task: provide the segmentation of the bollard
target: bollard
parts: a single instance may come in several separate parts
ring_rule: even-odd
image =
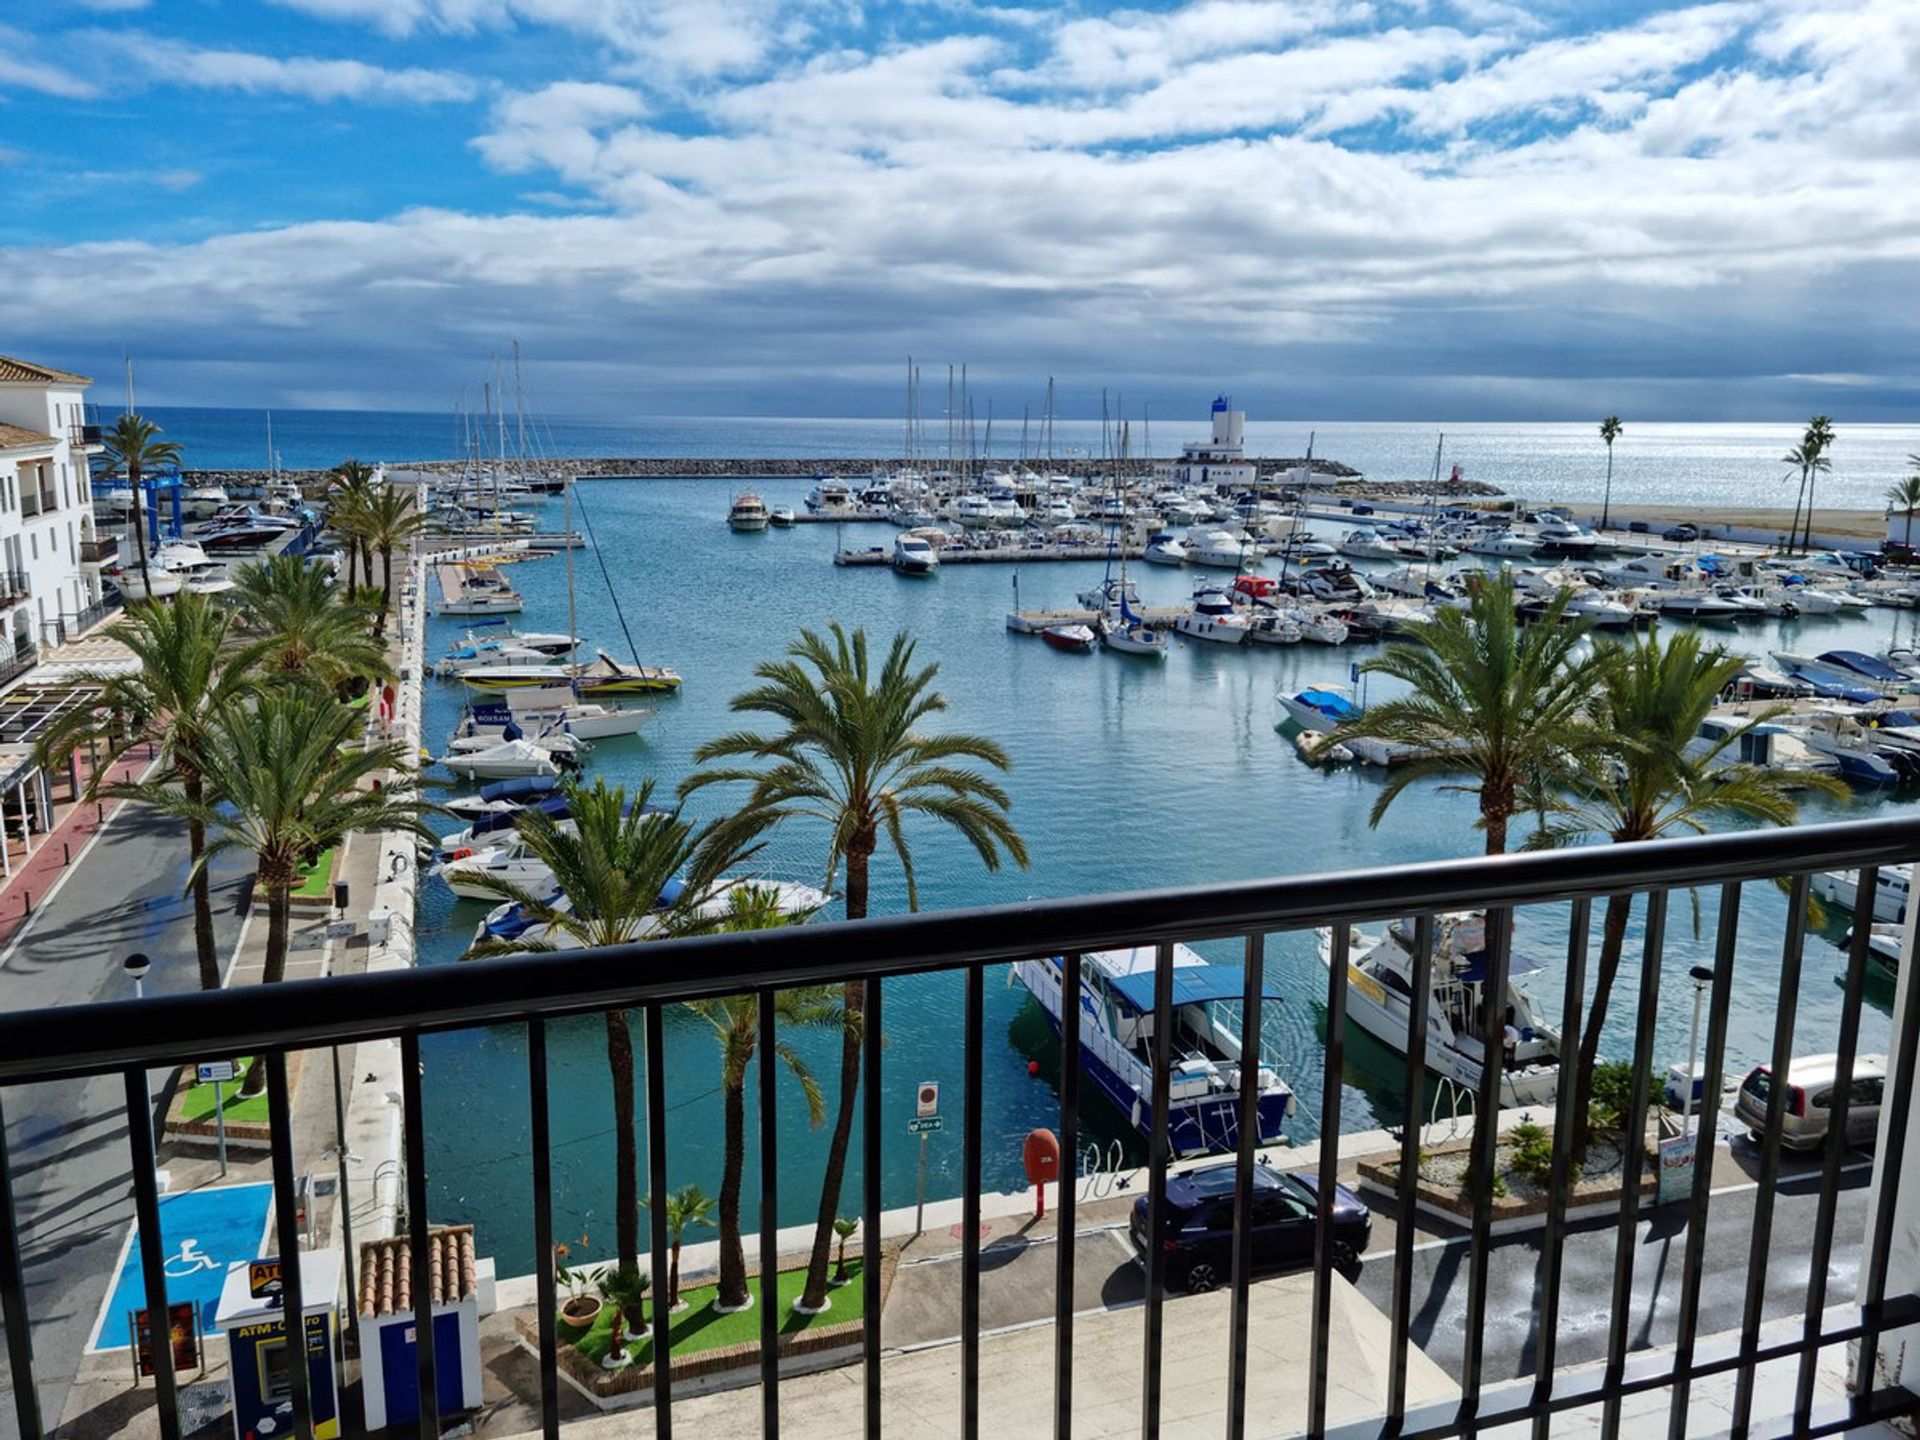
[[[70,846],[70,842],[63,842],[63,865],[70,865],[71,861]]]
[[[32,896],[30,890],[23,893],[23,916],[31,913],[33,908],[32,901]]]

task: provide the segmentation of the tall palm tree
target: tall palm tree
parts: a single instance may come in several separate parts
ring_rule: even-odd
[[[368,608],[347,599],[330,581],[324,566],[303,557],[284,555],[241,566],[234,574],[236,589],[232,597],[239,614],[242,633],[259,642],[263,672],[271,676],[292,679],[307,678],[331,690],[366,680],[384,678],[389,671],[384,646],[367,633]]]
[[[390,606],[393,584],[393,556],[396,549],[410,544],[427,526],[426,516],[416,507],[414,493],[387,483],[374,488],[362,505],[361,516],[364,537],[382,559],[382,580],[375,635],[383,635]]]
[[[1504,574],[1475,584],[1466,609],[1442,608],[1422,630],[1419,644],[1397,644],[1360,668],[1404,680],[1412,693],[1375,703],[1331,732],[1332,742],[1368,737],[1413,749],[1417,757],[1391,770],[1371,811],[1370,824],[1378,826],[1400,793],[1424,780],[1463,778],[1472,783],[1443,786],[1476,794],[1487,855],[1505,852],[1510,821],[1521,808],[1570,780],[1601,742],[1583,716],[1596,682],[1594,658],[1579,658],[1586,627],[1564,621],[1569,594],[1558,594],[1537,623],[1523,627],[1517,615],[1512,577]]]
[[[268,930],[263,980],[270,984],[283,979],[288,951],[291,892],[299,884],[302,867],[352,834],[397,830],[427,836],[405,747],[393,744],[360,747],[361,717],[312,685],[281,685],[249,698],[232,698],[209,713],[197,757],[205,790],[198,800],[160,781],[126,785],[124,794],[191,825],[199,824],[213,837],[195,864],[200,872],[219,854],[238,849],[254,857],[258,885],[267,892]],[[253,1094],[264,1081],[264,1072],[255,1065],[245,1087]]]
[[[1789,554],[1799,545],[1803,506],[1810,536],[1812,477],[1817,473],[1831,470],[1831,465],[1810,433],[1800,444],[1791,447],[1781,461],[1792,467],[1785,478],[1792,478],[1793,469],[1799,470],[1800,486],[1788,540]]]
[[[1607,449],[1607,475],[1601,527],[1603,531],[1607,528],[1610,515],[1610,497],[1614,442],[1623,432],[1623,424],[1617,415],[1609,415],[1600,422],[1599,433]]]
[[[1889,488],[1885,494],[1891,510],[1903,513],[1905,520],[1905,543],[1911,548],[1911,530],[1915,511],[1920,508],[1920,472],[1906,477]],[[1909,456],[1910,461],[1920,467],[1920,456]]]
[[[1803,443],[1820,462],[1809,468],[1807,479],[1807,501],[1802,551],[1810,549],[1814,506],[1815,483],[1819,472],[1831,470],[1831,463],[1825,460],[1826,453],[1834,442],[1835,434],[1830,417],[1817,413],[1810,420],[1803,437]]]
[[[502,899],[518,903],[529,920],[545,931],[537,938],[485,941],[470,948],[466,957],[615,946],[688,934],[712,926],[700,913],[714,897],[722,870],[746,856],[745,848],[708,844],[710,836],[672,812],[653,806],[653,782],[644,783],[629,801],[626,791],[597,779],[592,786],[566,784],[571,823],[565,828],[550,815],[532,808],[517,815],[515,828],[529,850],[550,868],[561,902],[516,884],[476,878],[475,884]],[[604,1014],[616,1137],[616,1229],[618,1266],[637,1268],[639,1255],[638,1155],[635,1132],[634,1053],[627,1011],[613,1008]]]
[[[207,844],[206,824],[196,813],[206,799],[208,729],[216,712],[245,695],[252,686],[251,652],[232,643],[232,611],[200,594],[183,591],[171,606],[137,605],[108,628],[106,635],[128,648],[140,663],[136,671],[101,678],[97,697],[86,707],[66,712],[35,744],[36,763],[52,768],[82,745],[99,748],[100,756],[89,778],[87,797],[124,794],[128,788],[107,779],[113,767],[137,745],[152,743],[162,751],[168,764],[158,783],[175,784],[196,812],[187,822],[196,949],[202,988],[218,990],[222,981],[212,922],[209,876],[200,861]]]
[[[371,557],[366,535],[367,506],[376,488],[373,468],[350,457],[334,468],[327,491],[328,525],[346,544],[348,559],[345,592],[350,599],[356,592],[356,564],[363,583],[371,584]]]
[[[1635,843],[1681,832],[1704,833],[1709,819],[1734,817],[1778,825],[1791,824],[1799,812],[1796,791],[1809,789],[1844,799],[1847,787],[1827,776],[1727,762],[1748,732],[1778,715],[1767,709],[1706,746],[1697,744],[1701,726],[1747,659],[1703,642],[1697,632],[1681,631],[1663,641],[1657,632],[1630,644],[1604,640],[1598,648],[1599,691],[1591,706],[1592,722],[1608,740],[1602,763],[1590,766],[1577,787],[1555,805],[1556,819],[1544,834],[1547,843],[1598,835],[1614,843]],[[1584,1156],[1589,1138],[1588,1103],[1601,1034],[1624,949],[1633,896],[1610,896],[1604,918],[1594,997],[1584,1027],[1574,1081],[1575,1155]]]
[[[669,1269],[665,1302],[669,1309],[679,1309],[680,1262],[685,1233],[690,1226],[711,1226],[715,1203],[698,1184],[691,1184],[667,1194],[665,1208],[670,1251]]]
[[[125,470],[133,498],[132,526],[135,536],[143,589],[148,599],[152,596],[143,512],[143,476],[150,470],[179,466],[182,456],[180,446],[175,442],[160,439],[161,429],[137,413],[130,412],[119,416],[113,427],[102,434],[103,451],[111,468]]]
[[[681,783],[682,797],[714,784],[742,783],[752,787],[743,810],[720,830],[735,845],[760,837],[791,816],[823,821],[829,831],[825,881],[830,889],[843,862],[846,874],[845,915],[860,920],[868,914],[870,861],[883,841],[902,863],[910,909],[917,909],[917,881],[905,827],[910,817],[927,817],[959,831],[989,870],[998,869],[1004,855],[1023,868],[1029,863],[1026,845],[1007,817],[1012,798],[997,782],[961,761],[976,761],[1004,773],[1012,763],[997,742],[968,732],[921,733],[916,726],[947,709],[946,697],[932,688],[939,666],[914,667],[914,641],[897,633],[881,666],[872,667],[864,630],[847,633],[836,621],[828,638],[804,629],[784,660],[764,662],[755,670],[761,684],[732,698],[733,712],[768,714],[783,727],[772,734],[737,731],[701,745],[695,763],[734,759],[762,763],[698,771]],[[850,1025],[843,1037],[838,1105],[825,1171],[803,1304],[816,1310],[825,1304],[832,1234],[853,1124],[861,1065],[857,1026]],[[845,1009],[856,1020],[864,1008],[864,984],[850,981],[844,988]]]

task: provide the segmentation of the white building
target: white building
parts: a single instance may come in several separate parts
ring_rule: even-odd
[[[1180,486],[1197,485],[1222,488],[1251,487],[1255,481],[1256,466],[1244,458],[1244,412],[1231,409],[1229,396],[1220,395],[1211,406],[1212,435],[1210,441],[1186,444],[1179,459],[1154,462],[1155,480]]]
[[[112,544],[96,540],[88,456],[100,449],[97,432],[85,426],[85,395],[90,379],[42,365],[0,355],[0,661],[24,648],[52,644],[82,627],[100,598],[100,566],[113,560]]]

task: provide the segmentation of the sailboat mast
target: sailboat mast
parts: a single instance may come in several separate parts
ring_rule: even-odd
[[[571,542],[572,528],[572,503],[571,490],[575,479],[569,470],[563,477],[563,520],[564,542],[562,546],[565,552],[568,602],[568,636],[571,647],[568,652],[570,663],[576,667],[579,663],[575,584],[574,546]]]
[[[520,478],[525,481],[527,453],[527,437],[519,343],[515,338],[512,342],[512,356],[517,426],[517,459]]]

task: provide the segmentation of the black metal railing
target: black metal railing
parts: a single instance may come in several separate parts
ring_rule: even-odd
[[[70,445],[77,447],[98,447],[103,443],[101,426],[95,424],[78,424],[69,426],[68,435]]]
[[[25,673],[38,663],[38,648],[28,643],[10,651],[0,649],[0,686],[4,686]]]
[[[1308,1406],[1298,1420],[1248,1412],[1252,1185],[1259,1134],[1257,1065],[1241,1065],[1225,1434],[1297,1430],[1349,1440],[1462,1435],[1521,1421],[1542,1437],[1560,1412],[1597,1406],[1604,1434],[1623,1434],[1623,1400],[1646,1391],[1668,1392],[1671,1435],[1687,1434],[1691,1388],[1704,1377],[1733,1376],[1734,1434],[1828,1435],[1913,1405],[1912,1392],[1873,1388],[1879,1335],[1920,1321],[1920,1298],[1887,1290],[1920,1038],[1920,982],[1902,985],[1896,1007],[1873,1212],[1852,1300],[1829,1306],[1827,1284],[1844,1146],[1830,1146],[1820,1169],[1813,1277],[1802,1314],[1765,1318],[1768,1249],[1789,1086],[1770,1087],[1741,1323],[1724,1335],[1698,1336],[1712,1167],[1697,1165],[1686,1201],[1678,1347],[1662,1354],[1628,1322],[1656,1014],[1667,947],[1667,898],[1674,889],[1718,889],[1701,1117],[1718,1114],[1744,886],[1785,877],[1788,896],[1778,975],[1742,976],[1747,991],[1775,995],[1773,1074],[1791,1059],[1812,872],[1859,867],[1857,913],[1871,916],[1881,868],[1920,858],[1920,818],[1777,830],[1006,906],[368,974],[75,1007],[58,1013],[0,1013],[0,1086],[122,1073],[137,1217],[144,1234],[159,1226],[147,1068],[236,1052],[265,1056],[281,1246],[292,1249],[295,1182],[284,1065],[287,1051],[398,1037],[413,1295],[429,1295],[428,1179],[419,1046],[423,1035],[485,1025],[526,1026],[544,1432],[559,1433],[556,1351],[546,1028],[551,1019],[626,1007],[644,1010],[649,1173],[668,1174],[661,1010],[680,1001],[750,993],[759,997],[760,1116],[772,1115],[774,991],[805,985],[865,981],[862,1243],[879,1238],[883,1005],[896,978],[945,970],[964,977],[965,1104],[959,1434],[981,1432],[980,1221],[984,967],[1060,956],[1066,996],[1077,995],[1084,954],[1124,946],[1154,946],[1152,1120],[1146,1192],[1152,1238],[1167,1200],[1175,943],[1239,937],[1245,944],[1243,1035],[1258,1035],[1268,935],[1330,927],[1316,1241],[1313,1250]],[[1560,1083],[1549,1198],[1536,1275],[1534,1374],[1520,1383],[1489,1376],[1486,1351],[1494,1191],[1481,1183],[1470,1201],[1459,1400],[1422,1408],[1410,1403],[1411,1289],[1426,1006],[1441,913],[1486,911],[1485,994],[1503,996],[1511,965],[1510,922],[1517,906],[1570,903],[1563,1056],[1578,1048],[1593,899],[1624,894],[1648,898],[1633,1017],[1635,1077],[1628,1110],[1604,1365],[1557,1370],[1559,1294],[1569,1232],[1571,1083]],[[1350,925],[1416,917],[1384,1411],[1336,1424],[1330,1408],[1335,1187],[1344,1068]],[[9,1157],[0,1139],[0,1291],[21,1434],[42,1436]],[[1146,1245],[1140,1434],[1159,1435],[1166,1332],[1165,1258]],[[1066,1440],[1075,1414],[1073,1244],[1058,1250],[1051,1429]],[[864,1265],[864,1434],[880,1436],[884,1364],[879,1263]],[[1072,1156],[1081,1132],[1081,1006],[1061,1003],[1060,1137]],[[1859,1040],[1870,926],[1859,924],[1847,956],[1836,1070],[1849,1073]],[[1764,1427],[1751,1415],[1759,1366],[1798,1359],[1792,1411]],[[779,1171],[774,1125],[761,1121],[762,1273],[773,1273]],[[775,1305],[762,1304],[762,1431],[777,1435],[781,1415]],[[417,1326],[421,1436],[438,1435],[433,1327]],[[1823,1402],[1815,1384],[1823,1349],[1858,1342],[1848,1396]],[[167,1283],[159,1247],[143,1247],[147,1310],[165,1316]],[[672,1434],[673,1364],[654,1366],[655,1433]],[[655,1274],[665,1271],[665,1183],[653,1182],[649,1213]],[[162,1440],[179,1436],[174,1379],[163,1361],[156,1382]],[[1482,1054],[1502,1055],[1505,1015],[1494,1003],[1480,1005]],[[1476,1114],[1497,1112],[1503,1068],[1483,1064],[1476,1085]],[[1479,1175],[1492,1175],[1496,1128],[1477,1124],[1471,1143]],[[1077,1196],[1071,1181],[1059,1187],[1060,1235],[1075,1234]],[[284,1266],[285,1314],[302,1313],[298,1265]],[[667,1306],[654,1305],[654,1354],[668,1356]],[[310,1434],[304,1390],[295,1388],[292,1434]],[[1847,1087],[1837,1086],[1832,1132],[1846,1134]]]
[[[110,536],[102,538],[79,541],[79,558],[83,563],[92,564],[110,563],[117,558],[119,547],[118,536]]]
[[[23,488],[19,494],[21,515],[30,518],[39,515],[44,507],[42,497],[38,491]]]
[[[0,605],[9,604],[29,598],[31,594],[31,586],[29,577],[24,571],[0,570]]]

